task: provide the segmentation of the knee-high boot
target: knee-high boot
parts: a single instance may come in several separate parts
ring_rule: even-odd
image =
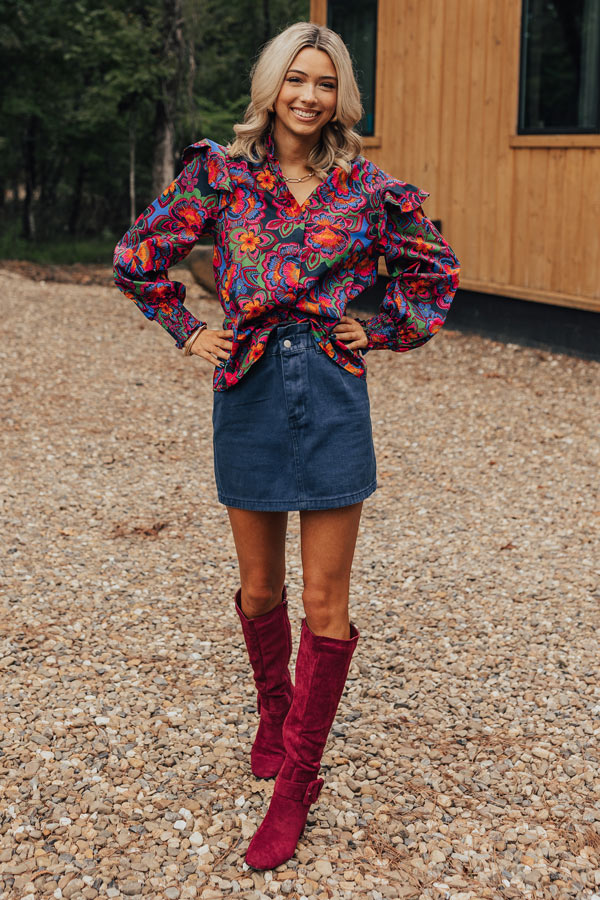
[[[256,777],[268,778],[277,775],[285,756],[282,735],[282,726],[293,698],[293,687],[289,670],[289,662],[292,648],[291,629],[287,611],[287,590],[285,585],[282,594],[282,602],[265,614],[251,619],[244,614],[241,607],[241,588],[236,592],[235,604],[242,626],[243,633],[253,671],[257,694],[257,709],[260,715],[259,727],[251,751],[251,770]]]
[[[304,829],[310,805],[317,800],[324,780],[317,777],[325,744],[341,698],[352,656],[359,637],[358,629],[350,623],[350,640],[337,639],[313,634],[303,618],[296,667],[294,698],[283,727],[283,739],[286,755],[277,777],[269,808],[265,817],[251,841],[245,857],[249,866],[258,869],[273,869],[293,856],[298,840]]]

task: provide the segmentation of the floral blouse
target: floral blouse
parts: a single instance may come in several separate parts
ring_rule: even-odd
[[[237,383],[261,356],[273,327],[284,321],[309,321],[315,341],[333,361],[357,377],[367,377],[362,351],[353,351],[332,332],[351,301],[376,282],[378,258],[383,254],[391,279],[377,314],[361,322],[368,338],[368,349],[406,351],[424,344],[441,328],[458,285],[459,264],[454,252],[420,207],[429,193],[391,177],[361,155],[352,162],[349,174],[337,166],[300,206],[283,180],[272,139],[269,134],[266,159],[259,163],[228,157],[224,148],[211,140],[201,140],[184,150],[182,172],[133,224],[115,248],[114,267],[116,285],[151,319],[158,321],[171,335],[180,349],[194,330],[203,324],[184,307],[185,286],[168,278],[168,268],[183,259],[201,236],[212,235],[214,242],[214,271],[219,299],[224,312],[222,328],[233,330],[231,355],[214,369],[213,390],[224,390]]]

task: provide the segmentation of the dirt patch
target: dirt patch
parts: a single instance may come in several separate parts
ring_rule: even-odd
[[[52,282],[91,285],[113,286],[112,268],[105,265],[93,265],[85,264],[59,265],[39,263],[21,260],[0,260],[0,269],[11,271],[37,282]]]

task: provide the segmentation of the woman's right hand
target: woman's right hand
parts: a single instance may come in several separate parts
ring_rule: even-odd
[[[226,339],[233,336],[233,330],[212,330],[205,327],[197,336],[193,342],[190,350],[191,354],[199,356],[215,365],[219,364],[221,360],[227,360],[230,355],[232,347],[232,341]]]

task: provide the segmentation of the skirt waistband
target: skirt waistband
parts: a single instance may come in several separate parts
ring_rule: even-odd
[[[313,336],[310,322],[292,322],[290,323],[281,323],[276,326],[271,333],[264,352],[266,356],[280,355],[303,349],[316,348],[316,343]]]

